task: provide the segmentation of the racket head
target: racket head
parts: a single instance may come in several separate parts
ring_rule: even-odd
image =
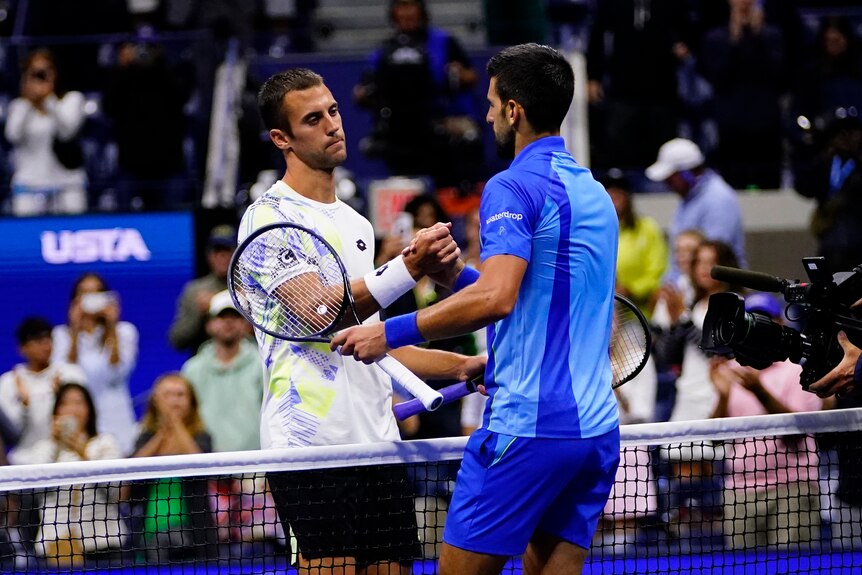
[[[256,328],[267,334],[280,339],[302,342],[329,342],[328,336],[341,321],[348,309],[352,307],[352,298],[345,268],[333,247],[317,233],[303,226],[286,221],[262,226],[244,239],[232,256],[227,275],[228,290],[238,310]]]
[[[612,387],[617,388],[637,376],[644,368],[649,358],[652,342],[651,334],[647,320],[635,304],[623,296],[614,294],[614,315],[613,319],[610,349],[610,355],[612,371]]]

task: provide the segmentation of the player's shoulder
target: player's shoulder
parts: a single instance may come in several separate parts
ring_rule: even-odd
[[[265,226],[283,221],[290,221],[286,213],[286,206],[283,206],[282,197],[273,191],[275,186],[263,194],[248,207],[240,221],[238,232],[238,241],[241,242],[255,231]]]
[[[485,184],[484,191],[492,191],[496,188],[519,189],[524,187],[524,174],[514,170],[511,167],[499,172],[490,178]]]

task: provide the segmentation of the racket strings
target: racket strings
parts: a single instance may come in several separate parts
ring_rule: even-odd
[[[610,351],[610,355],[613,378],[612,386],[616,387],[629,380],[641,367],[645,361],[648,354],[649,341],[647,332],[642,320],[635,312],[626,305],[617,300],[615,306]]]
[[[264,231],[253,238],[236,254],[232,268],[232,284],[243,313],[257,326],[267,332],[285,338],[306,338],[322,335],[338,321],[346,302],[345,280],[337,258],[328,246],[316,236],[304,229],[288,226],[281,226]]]

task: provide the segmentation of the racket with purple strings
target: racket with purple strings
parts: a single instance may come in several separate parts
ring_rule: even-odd
[[[642,313],[632,302],[623,296],[615,293],[614,312],[609,350],[612,374],[611,387],[617,388],[636,377],[642,370],[646,364],[650,354],[651,340],[649,325]],[[439,389],[444,404],[452,402],[477,391],[477,386],[482,383],[482,378],[476,378],[467,382],[461,382]],[[412,399],[395,405],[394,410],[397,419],[402,420],[427,410],[419,399]]]

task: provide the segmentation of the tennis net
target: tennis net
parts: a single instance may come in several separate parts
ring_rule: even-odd
[[[0,467],[0,571],[22,573],[292,573],[297,548],[310,558],[316,549],[339,544],[345,556],[358,556],[359,565],[375,563],[377,553],[412,560],[413,573],[435,573],[446,514],[466,437],[365,445]],[[594,539],[584,573],[790,573],[855,574],[862,571],[862,409],[623,426],[621,461],[616,483]],[[349,510],[331,503],[344,493],[360,494]],[[299,540],[279,520],[280,511],[305,535]],[[342,533],[346,527],[360,539],[366,530],[377,530],[363,545]],[[520,559],[512,557],[503,572],[521,573]],[[353,554],[354,544],[367,547]],[[364,506],[366,497],[378,503]]]

